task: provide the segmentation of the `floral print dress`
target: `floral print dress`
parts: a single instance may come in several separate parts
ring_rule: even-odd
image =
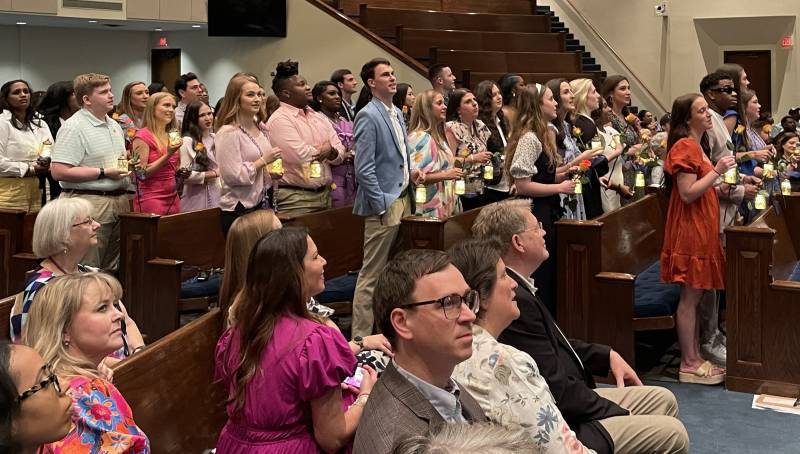
[[[73,427],[64,439],[44,446],[42,452],[50,454],[89,453],[94,454],[150,454],[150,447],[148,438],[134,422],[131,409],[121,394],[111,383],[99,378],[75,377],[70,382],[67,391],[74,403]]]
[[[481,326],[474,324],[472,328],[473,338],[473,354],[469,359],[456,366],[452,377],[473,396],[480,405],[489,420],[502,426],[514,428],[520,427],[527,432],[540,449],[536,452],[551,454],[579,454],[595,453],[579,441],[562,416],[545,380],[541,375],[533,358],[526,353],[499,342]]]
[[[429,133],[422,131],[414,131],[408,135],[408,141],[411,152],[411,164],[413,168],[425,174],[444,171],[450,169],[454,164],[454,157],[446,143],[438,144]],[[454,185],[452,180],[445,180],[437,183],[426,185],[426,202],[422,204],[416,203],[417,214],[425,216],[443,219],[461,212],[461,203],[459,198],[455,193]]]

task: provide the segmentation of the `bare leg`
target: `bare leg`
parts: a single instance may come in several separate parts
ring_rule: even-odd
[[[679,343],[681,350],[681,370],[688,371],[694,371],[705,361],[699,352],[699,340],[698,305],[703,294],[703,290],[688,287],[684,284],[681,288],[680,300],[677,311],[677,330]]]

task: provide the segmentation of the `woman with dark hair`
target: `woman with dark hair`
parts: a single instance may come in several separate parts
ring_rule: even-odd
[[[148,93],[152,95],[153,94],[160,92],[169,92],[169,91],[168,87],[162,82],[158,81],[157,82],[153,82],[147,87],[148,89]]]
[[[639,136],[639,118],[627,110],[631,100],[631,86],[626,77],[621,75],[613,75],[606,78],[601,89],[601,95],[612,108],[611,126],[619,133],[620,141],[623,145],[624,160],[629,161],[639,152],[642,146]],[[635,172],[629,162],[625,162],[623,169],[624,184],[629,187],[634,187]]]
[[[508,197],[510,192],[510,180],[505,170],[505,149],[508,140],[509,126],[502,112],[503,98],[499,88],[495,82],[487,80],[481,82],[476,86],[474,94],[479,108],[478,119],[486,125],[490,133],[486,146],[487,150],[492,154],[493,176],[492,180],[487,182],[484,194],[484,200],[487,204],[502,200]]]
[[[397,90],[392,100],[393,104],[403,112],[405,126],[410,123],[411,111],[414,104],[415,98],[412,86],[406,83],[397,83]]]
[[[359,368],[361,378],[360,388],[349,386],[343,390],[341,383],[356,371],[356,360],[346,340],[336,329],[327,326],[317,317],[309,313],[307,303],[310,298],[324,289],[324,267],[327,261],[319,255],[315,243],[302,228],[285,228],[271,231],[258,241],[250,255],[243,288],[237,297],[235,322],[222,336],[216,347],[216,379],[223,384],[229,396],[227,406],[228,421],[223,429],[217,445],[218,452],[281,453],[315,454],[320,451],[337,452],[350,444],[376,378],[375,371],[368,367]]]
[[[49,86],[46,93],[37,109],[49,127],[52,137],[56,140],[58,131],[64,122],[80,109],[76,100],[72,81],[60,81]],[[42,204],[46,203],[44,192],[45,185],[49,187],[50,200],[57,199],[61,192],[60,184],[48,173],[46,177],[40,176],[40,189],[43,193]]]
[[[502,111],[505,118],[510,124],[514,121],[516,113],[513,102],[515,97],[522,91],[526,89],[524,78],[516,74],[505,74],[498,80],[497,84],[501,93],[503,101]]]
[[[190,172],[182,181],[182,191],[178,190],[181,200],[181,212],[219,207],[221,184],[219,177],[219,169],[216,159],[213,128],[214,115],[210,107],[202,101],[194,100],[187,105],[181,127],[183,140],[180,150],[180,168]]]
[[[718,384],[725,380],[725,369],[715,367],[700,355],[697,325],[698,306],[705,290],[725,289],[724,282],[725,261],[719,234],[719,189],[714,186],[722,174],[737,165],[733,156],[724,156],[714,166],[709,157],[707,131],[712,128],[711,111],[703,96],[698,94],[687,94],[676,99],[673,105],[664,169],[668,176],[667,187],[670,197],[660,262],[660,273],[662,282],[681,284],[680,300],[677,311],[677,331],[681,352],[679,378],[681,382],[704,384]]]
[[[59,380],[37,352],[26,346],[18,345],[14,346],[3,340],[0,344],[0,408],[4,409],[0,417],[0,453],[18,453],[23,454],[40,452],[42,445],[63,439],[70,430],[73,411],[72,400],[62,392]]]
[[[800,136],[797,132],[789,131],[784,131],[777,135],[773,140],[780,159],[786,160],[788,164],[786,172],[793,192],[800,192]]]
[[[479,112],[478,105],[473,94],[468,89],[455,89],[450,95],[446,115],[445,132],[449,148],[464,169],[465,193],[460,196],[464,211],[480,207],[486,203],[483,199],[485,165],[491,165],[492,154],[487,150],[487,142],[491,134],[487,126],[478,118]]]
[[[53,141],[48,125],[38,117],[31,101],[31,87],[25,80],[12,80],[0,86],[0,141],[0,208],[21,210],[29,212],[37,212],[42,206],[42,197],[38,176],[43,176],[49,173],[50,157]]]
[[[357,187],[354,162],[355,142],[353,130],[353,123],[340,115],[340,111],[342,100],[341,91],[337,85],[330,81],[321,81],[316,84],[312,90],[312,100],[311,105],[314,110],[323,113],[331,123],[344,148],[344,160],[338,165],[331,164],[332,183],[331,198],[331,207],[334,208],[354,205]]]
[[[740,99],[743,105],[744,117],[744,124],[740,131],[734,131],[733,136],[739,138],[741,145],[745,151],[744,153],[737,153],[737,162],[739,162],[739,172],[746,175],[754,175],[761,177],[763,172],[762,163],[770,161],[775,154],[775,150],[773,146],[766,143],[752,125],[759,119],[761,106],[755,92],[746,88],[740,95]]]
[[[354,109],[354,111],[356,114],[365,106],[371,101],[372,97],[371,91],[368,86],[362,86],[362,88],[357,99]]]

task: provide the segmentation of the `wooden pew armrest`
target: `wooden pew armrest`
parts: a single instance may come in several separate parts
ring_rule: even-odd
[[[771,289],[777,291],[782,291],[795,292],[800,293],[800,282],[784,280],[775,280],[769,284]]]
[[[629,273],[601,272],[595,275],[595,283],[594,288],[597,293],[593,295],[594,304],[602,305],[602,310],[593,310],[594,320],[591,326],[591,337],[595,342],[611,346],[616,351],[630,364],[634,364],[635,351],[633,334],[634,330],[633,323],[635,299],[635,276]]]

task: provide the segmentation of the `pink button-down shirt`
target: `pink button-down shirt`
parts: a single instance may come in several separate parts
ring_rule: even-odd
[[[239,201],[246,208],[251,208],[261,203],[265,190],[272,186],[271,178],[264,167],[257,167],[256,161],[273,147],[264,133],[252,138],[238,126],[225,125],[216,134],[214,138],[215,151],[220,174],[223,184],[220,197],[220,209],[227,211],[233,211]]]
[[[282,151],[284,174],[281,180],[281,184],[305,188],[314,189],[330,184],[332,180],[330,164],[341,164],[344,154],[344,148],[336,132],[327,118],[323,114],[316,112],[309,108],[299,109],[288,104],[282,102],[280,106],[267,121],[267,128],[274,146],[279,147]],[[317,146],[329,141],[331,145],[338,153],[336,159],[329,161],[321,161],[321,178],[311,178],[309,174],[310,164],[317,153]]]

